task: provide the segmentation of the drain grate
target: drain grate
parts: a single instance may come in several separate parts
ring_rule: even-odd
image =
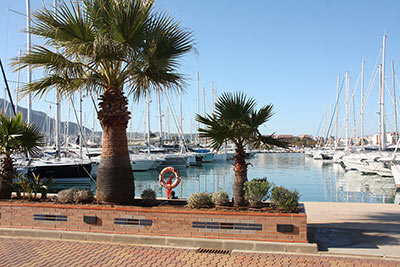
[[[221,254],[230,254],[231,252],[231,250],[221,249],[212,249],[204,248],[200,248],[196,251],[199,253],[204,253]]]

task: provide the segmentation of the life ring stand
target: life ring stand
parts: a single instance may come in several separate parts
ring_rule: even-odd
[[[177,170],[176,170],[172,167],[165,167],[160,173],[159,178],[159,182],[161,186],[163,186],[166,190],[167,198],[170,199],[171,199],[171,195],[172,189],[178,186],[181,180],[181,178]],[[165,182],[165,174],[169,172],[173,173],[172,174],[167,182]],[[175,177],[175,181],[173,183],[172,181]]]

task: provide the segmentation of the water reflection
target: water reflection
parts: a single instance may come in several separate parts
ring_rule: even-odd
[[[395,185],[392,177],[383,177],[376,175],[360,175],[360,173],[355,171],[348,171],[343,174],[337,181],[337,186],[339,193],[338,197],[338,201],[355,202],[365,202],[388,203],[393,203],[394,201]]]
[[[400,203],[400,191],[396,193],[393,177],[382,177],[374,175],[363,175],[355,171],[344,172],[343,168],[339,165],[310,158],[302,154],[288,153],[278,153],[276,154],[258,154],[249,161],[248,177],[249,179],[266,177],[276,185],[298,190],[302,201],[362,202],[383,203],[394,203],[396,198]],[[214,192],[218,190],[226,191],[231,197],[234,173],[232,162],[224,163],[210,163],[197,167],[192,167],[179,170],[182,177],[181,184],[174,190],[179,197],[186,197],[195,192]],[[136,191],[138,197],[144,189],[150,188],[154,190],[158,196],[166,197],[165,190],[158,184],[158,171],[134,172]]]

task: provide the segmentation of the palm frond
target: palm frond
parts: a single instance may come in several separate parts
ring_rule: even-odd
[[[204,125],[205,127],[199,129],[200,137],[210,138],[214,149],[219,149],[226,140],[232,141],[235,145],[243,147],[247,145],[257,148],[268,146],[275,146],[286,147],[287,143],[281,140],[274,138],[273,135],[263,136],[259,131],[259,127],[270,119],[273,114],[273,108],[272,104],[265,106],[258,110],[255,110],[256,101],[252,98],[247,98],[243,92],[236,93],[225,93],[220,96],[216,104],[216,111],[211,115],[202,116],[197,113],[195,120]]]
[[[112,32],[116,40],[121,43],[126,44],[135,50],[137,47],[141,47],[145,38],[144,34],[143,29],[147,20],[148,20],[151,8],[153,6],[154,0],[144,2],[142,1],[120,1],[115,4],[113,14],[117,14],[113,17]]]
[[[248,116],[248,114],[252,112],[254,108],[256,103],[254,99],[252,98],[247,99],[245,94],[242,92],[237,92],[233,94],[231,93],[225,93],[221,95],[215,105],[216,115],[221,118],[224,118],[225,120],[233,123],[241,120],[242,116]]]
[[[211,147],[216,150],[218,150],[225,142],[228,138],[226,137],[229,136],[229,127],[226,126],[228,125],[222,124],[220,123],[214,115],[214,117],[210,116],[204,117],[200,115],[196,114],[196,120],[208,127],[206,128],[200,128],[198,129],[200,137],[209,138],[211,139]]]
[[[36,97],[42,97],[48,92],[50,88],[57,88],[58,92],[62,95],[68,95],[79,90],[80,88],[85,87],[94,86],[95,80],[90,79],[74,78],[58,75],[51,75],[44,77],[33,82],[29,84],[24,85],[20,90],[22,92],[22,96],[25,96],[31,93]]]
[[[18,70],[25,68],[28,66],[32,66],[32,68],[44,68],[47,72],[52,73],[68,73],[68,75],[76,77],[82,75],[82,71],[87,67],[81,62],[74,62],[70,60],[64,56],[60,53],[51,51],[43,46],[35,46],[30,53],[23,56],[19,58],[14,58],[12,65]]]
[[[19,146],[19,152],[25,153],[29,153],[30,155],[35,156],[39,154],[40,152],[40,147],[44,145],[44,137],[41,133],[40,127],[36,126],[38,125],[25,123],[21,125],[21,136],[17,138],[19,143],[24,145]]]
[[[57,12],[50,10],[45,7],[33,14],[35,19],[30,31],[33,34],[44,37],[47,42],[46,44],[50,44],[62,48],[71,55],[79,51],[82,55],[83,51],[90,54],[92,43],[95,37],[94,29],[89,20],[90,19],[85,11],[81,9],[79,4],[61,2],[57,8]]]
[[[86,90],[94,90],[99,95],[110,87],[114,90],[122,90],[126,88],[138,98],[148,91],[174,89],[184,85],[185,76],[178,72],[182,56],[191,51],[195,51],[192,33],[181,26],[165,13],[152,11],[154,0],[78,0],[67,3],[63,2],[58,5],[56,11],[50,10],[44,7],[34,14],[34,21],[30,32],[44,39],[44,46],[36,46],[29,55],[25,55],[22,59],[13,59],[15,70],[28,67],[44,69],[46,76],[24,87],[24,93],[32,92],[41,97],[49,90],[55,87],[63,93],[70,93],[82,88]]]
[[[243,116],[242,118],[243,122],[251,128],[257,128],[263,124],[269,121],[270,119],[273,115],[273,108],[272,104],[268,104],[270,105],[265,106],[258,110],[253,110],[249,113]]]
[[[259,139],[266,147],[270,147],[275,146],[279,147],[286,148],[288,147],[288,143],[285,141],[274,137],[273,133],[272,135],[268,135],[260,136]]]
[[[43,138],[42,134],[40,132],[40,128],[32,124],[28,124],[22,121],[22,113],[18,113],[17,115],[9,117],[1,113],[0,116],[0,133],[2,137],[0,140],[0,150],[2,154],[10,155],[14,153],[24,153],[26,152],[33,153],[37,152],[39,148],[42,144]]]
[[[184,76],[176,71],[180,66],[180,58],[187,53],[195,50],[193,38],[191,31],[183,30],[181,26],[165,13],[155,13],[150,17],[144,30],[145,38],[142,49],[137,53],[132,56],[136,59],[132,65],[126,70],[130,75],[134,85],[131,89],[130,93],[134,93],[135,97],[140,97],[144,91],[161,87],[172,89],[180,88],[184,82]]]

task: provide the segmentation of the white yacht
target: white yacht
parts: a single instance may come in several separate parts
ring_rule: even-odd
[[[223,162],[227,161],[227,157],[228,157],[227,153],[221,152],[217,152],[219,153],[215,153],[213,158],[212,161],[215,162]]]
[[[390,163],[392,158],[392,153],[388,152],[384,152],[374,152],[352,153],[342,157],[342,162],[345,168],[349,170],[357,170],[363,173],[370,174],[377,174],[383,176],[392,176],[392,172],[390,167]]]
[[[72,158],[63,158],[59,159],[51,158],[45,158],[41,159],[37,159],[29,160],[17,167],[17,172],[24,174],[32,173],[39,176],[41,178],[52,178],[55,183],[69,184],[74,185],[85,184],[89,184],[95,175],[94,169],[98,170],[96,169],[96,163],[89,160],[76,159]]]
[[[163,158],[165,160],[161,163],[160,168],[170,166],[177,168],[184,168],[188,166],[188,155],[183,153],[168,153],[166,154],[160,154],[159,156]]]
[[[395,160],[392,162],[391,169],[394,180],[396,188],[400,188],[400,160]]]
[[[149,156],[148,156],[144,154],[130,154],[130,159],[133,172],[134,171],[145,171],[150,170],[154,165],[156,169],[157,168],[159,164],[157,164],[157,161]]]

